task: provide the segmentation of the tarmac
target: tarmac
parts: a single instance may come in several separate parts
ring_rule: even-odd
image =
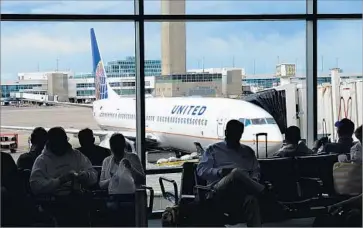
[[[82,107],[60,106],[35,106],[25,107],[1,106],[0,113],[1,118],[0,121],[1,125],[10,126],[39,127],[45,127],[49,128],[59,126],[66,128],[82,129],[87,127],[94,130],[96,129],[100,129],[95,121],[94,121],[91,109]],[[31,132],[27,131],[20,131],[4,129],[0,129],[0,133],[18,133],[18,138],[19,146],[16,153],[11,154],[15,161],[16,161],[21,154],[26,152],[29,150],[28,141]],[[181,174],[177,173],[172,174],[152,175],[147,175],[146,185],[154,188],[155,196],[160,199],[161,192],[159,182],[159,177],[164,176],[168,178],[173,179],[178,183],[178,188],[180,188],[180,184]],[[155,199],[154,206],[154,210],[162,209],[172,204],[163,200],[162,201]],[[74,135],[70,134],[68,136],[73,147],[78,147],[79,145],[78,139]],[[156,165],[147,163],[147,169],[153,169],[158,168]],[[172,185],[166,186],[166,190],[173,192]],[[96,137],[96,143],[100,143],[98,137]]]

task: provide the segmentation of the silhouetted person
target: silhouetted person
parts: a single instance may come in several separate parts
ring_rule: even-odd
[[[357,142],[351,147],[350,152],[350,157],[346,155],[339,155],[339,161],[342,162],[351,162],[359,164],[362,164],[362,125],[356,129],[355,134],[356,138],[360,141]]]
[[[260,209],[257,197],[264,191],[264,186],[258,183],[260,177],[259,164],[256,158],[254,151],[248,146],[239,143],[244,131],[244,124],[237,120],[230,120],[227,124],[225,132],[225,140],[221,142],[212,145],[208,147],[203,155],[197,168],[198,176],[207,181],[216,192],[212,195],[208,196],[213,202],[214,207],[225,212],[236,214],[237,213],[246,220],[248,226],[261,226],[261,220]]]
[[[30,178],[30,185],[33,193],[38,194],[42,193],[51,194],[56,194],[61,192],[63,186],[68,183],[70,184],[71,180],[75,179],[85,186],[91,185],[97,183],[97,172],[92,167],[92,165],[88,158],[77,150],[74,150],[68,141],[68,138],[63,128],[59,127],[54,127],[48,131],[48,139],[44,151],[36,160],[34,164]]]
[[[362,227],[362,194],[352,197],[347,200],[342,201],[333,205],[329,206],[326,214],[323,214],[316,218],[314,222],[313,227]]]
[[[350,151],[351,161],[355,163],[362,163],[362,125],[358,127],[355,132],[355,136],[359,141],[353,146],[352,147]]]
[[[30,152],[20,155],[17,161],[17,165],[19,169],[26,169],[31,170],[36,159],[42,152],[46,143],[47,139],[47,132],[44,128],[40,127],[36,127],[33,131],[30,138],[31,144]]]
[[[16,215],[17,211],[17,206],[18,202],[15,202],[18,194],[14,193],[14,191],[17,191],[17,187],[19,186],[17,182],[18,181],[17,174],[17,168],[15,163],[13,159],[10,154],[1,151],[1,226],[19,226],[19,223],[17,223],[17,219],[18,219]]]
[[[27,199],[26,190],[23,181],[20,177],[16,164],[11,155],[7,153],[1,152],[1,218],[1,226],[29,226],[36,222],[39,218],[36,207],[28,197]],[[21,215],[21,218],[18,216]]]
[[[10,192],[17,191],[18,184],[17,181],[18,176],[17,173],[17,167],[15,163],[15,162],[10,154],[3,152],[1,152],[1,184],[2,188],[4,188],[8,191]]]
[[[90,129],[87,128],[82,130],[78,133],[78,137],[79,141],[81,147],[77,148],[77,150],[78,150],[86,156],[88,157],[88,158],[94,166],[102,166],[103,161],[106,157],[110,156],[111,153],[109,149],[95,145],[95,139],[93,133],[94,132]]]
[[[136,154],[127,152],[125,151],[126,147],[126,143],[125,139],[123,135],[118,133],[112,135],[110,139],[110,146],[112,155],[104,159],[100,179],[100,187],[103,189],[107,189],[109,184],[112,177],[116,172],[119,166],[120,162],[124,163],[125,167],[130,170],[136,185],[141,185],[145,183],[145,176],[143,168],[139,158]]]
[[[303,141],[301,141],[301,134],[300,129],[296,126],[291,126],[286,129],[285,136],[285,141],[286,141],[282,148],[277,152],[273,155],[279,157],[290,157],[299,156],[310,155],[314,153],[313,151],[309,149]]]
[[[59,197],[63,195],[68,195],[71,191],[75,192],[79,189],[80,185],[84,187],[88,187],[97,183],[97,172],[92,168],[92,164],[87,157],[77,150],[73,149],[63,128],[59,127],[54,127],[48,131],[48,140],[43,152],[36,160],[33,167],[30,178],[30,185],[34,194],[50,194]],[[57,220],[60,226],[88,226],[88,221],[87,206],[82,197],[72,197],[68,196],[58,201],[47,209],[53,213]]]
[[[338,141],[335,143],[326,143],[327,139],[326,138],[322,138],[316,141],[313,150],[315,152],[320,152],[318,151],[323,145],[323,148],[321,152],[331,153],[342,154],[349,154],[351,148],[354,144],[352,136],[354,132],[355,127],[353,122],[350,120],[346,118],[345,118],[335,123],[336,128],[337,126]]]

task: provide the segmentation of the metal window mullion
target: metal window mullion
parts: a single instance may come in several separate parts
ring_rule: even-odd
[[[249,14],[245,14],[233,15],[229,14],[225,15],[220,14],[216,15],[194,15],[190,14],[178,15],[137,15],[139,14],[131,15],[121,15],[99,14],[95,15],[87,14],[1,14],[1,20],[4,21],[72,21],[102,21],[106,22],[125,21],[135,21],[140,20],[157,22],[164,21],[197,21],[201,22],[206,21],[277,21],[309,20],[312,15],[310,14],[255,14],[257,15]],[[316,16],[320,19],[345,19],[349,20],[356,19],[362,19],[362,14],[356,13],[350,13],[346,14],[319,14]]]
[[[315,140],[316,140],[317,136],[317,79],[318,62],[317,57],[317,0],[307,0],[306,2],[307,6],[306,7],[307,13],[313,16],[306,21],[306,120],[307,146],[312,147]]]
[[[145,52],[144,21],[142,17],[141,19],[135,21],[135,56],[136,78],[136,149],[144,170],[146,170],[146,161],[145,132],[145,71],[144,73],[145,57]],[[135,14],[141,17],[144,15],[144,0],[135,0]]]

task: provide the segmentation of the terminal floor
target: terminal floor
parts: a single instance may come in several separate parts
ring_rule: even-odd
[[[265,227],[312,227],[312,226],[314,219],[315,218],[303,218],[301,219],[293,219],[282,222],[276,223],[269,223],[262,225]],[[161,227],[161,220],[159,219],[153,219],[148,221],[149,222],[148,226],[151,227]],[[241,224],[234,226],[229,226],[232,227],[246,227],[246,224]]]

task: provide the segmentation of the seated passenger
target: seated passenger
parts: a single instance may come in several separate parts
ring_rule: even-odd
[[[326,143],[324,146],[324,141],[327,141],[325,137],[316,141],[314,145],[313,150],[315,152],[324,152],[328,153],[345,154],[349,154],[350,152],[351,147],[354,145],[352,136],[354,132],[354,127],[355,129],[354,123],[350,120],[346,118],[344,118],[336,123],[338,138],[338,142],[334,143]],[[321,151],[319,151],[320,147],[323,147]]]
[[[90,129],[87,128],[82,130],[78,133],[79,144],[82,146],[76,149],[78,150],[86,156],[91,161],[92,165],[97,166],[102,166],[102,164],[103,160],[111,154],[109,149],[102,147],[99,146],[94,144],[95,140],[93,133],[94,132]]]
[[[345,154],[339,155],[339,162],[351,162],[359,164],[362,164],[362,125],[356,129],[355,134],[356,137],[359,141],[354,144],[351,148],[350,152],[350,156],[348,156]]]
[[[281,157],[289,157],[300,156],[309,155],[313,154],[313,151],[309,149],[303,141],[301,141],[301,136],[300,129],[296,126],[292,126],[288,127],[285,133],[285,138],[286,142],[280,150],[274,154],[274,156]]]
[[[362,162],[362,124],[361,126],[357,128],[355,132],[355,136],[359,141],[352,147],[350,152],[351,160],[353,163],[357,163],[361,164]]]
[[[14,193],[14,191],[18,191],[19,183],[19,181],[17,171],[17,167],[15,163],[15,162],[10,154],[3,152],[1,152],[1,183],[2,191],[6,191],[10,193]]]
[[[31,226],[32,224],[42,220],[39,215],[38,211],[32,201],[27,197],[26,190],[23,186],[23,184],[18,172],[16,164],[11,155],[7,153],[1,152],[1,227],[12,226],[20,226],[22,227]],[[18,215],[22,215],[20,220]]]
[[[136,154],[127,152],[125,151],[126,143],[124,136],[121,134],[113,134],[110,139],[110,146],[112,154],[108,157],[104,159],[100,179],[100,188],[107,189],[111,180],[112,176],[116,173],[118,166],[120,162],[124,163],[125,167],[129,169],[133,177],[136,187],[145,183],[145,176],[142,165],[139,158]]]
[[[208,147],[203,155],[197,168],[197,175],[208,182],[215,191],[215,194],[208,196],[216,207],[221,208],[224,212],[235,213],[241,213],[240,216],[246,220],[248,226],[261,226],[261,219],[259,203],[256,196],[264,191],[264,186],[258,183],[260,175],[259,170],[259,165],[254,152],[250,147],[239,143],[244,130],[244,124],[237,120],[230,120],[227,124],[225,132],[226,137],[224,141],[212,145]]]
[[[323,214],[317,217],[314,222],[313,227],[362,227],[362,194],[352,197],[347,200],[342,201],[336,204],[329,206],[326,214]]]
[[[43,152],[36,160],[32,169],[30,180],[30,185],[34,194],[57,194],[68,193],[70,189],[72,180],[74,180],[85,186],[89,186],[95,184],[97,181],[97,172],[92,167],[92,165],[88,158],[78,151],[73,149],[63,128],[59,127],[54,127],[48,131],[48,140]]]
[[[30,138],[31,144],[30,152],[20,155],[17,161],[17,165],[19,169],[26,169],[31,170],[36,159],[42,152],[44,148],[45,144],[47,140],[47,132],[44,128],[40,127],[36,127],[33,131]]]

